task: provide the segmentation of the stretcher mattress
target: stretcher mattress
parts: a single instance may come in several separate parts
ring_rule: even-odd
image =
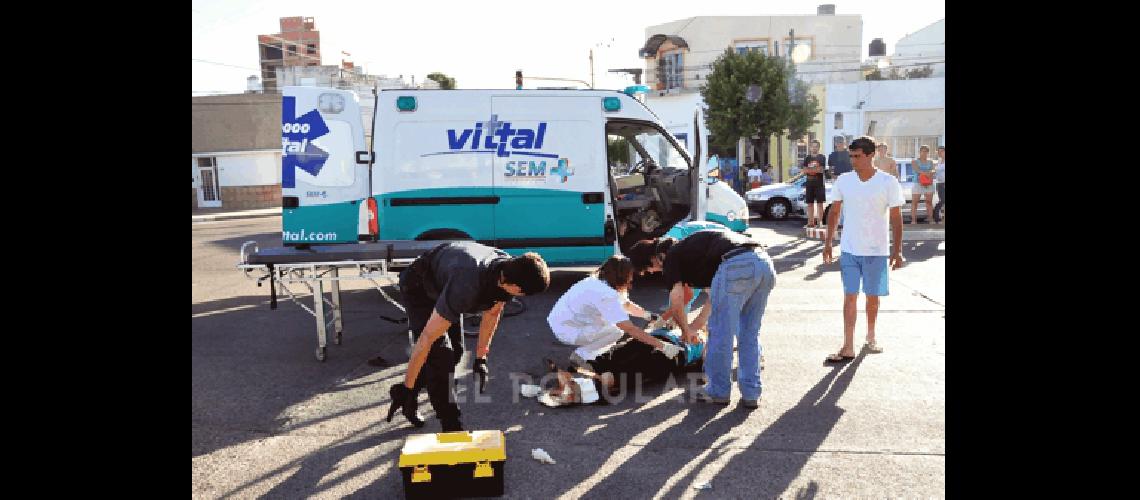
[[[303,249],[292,247],[277,247],[261,249],[246,256],[247,264],[258,265],[273,265],[317,262],[361,261],[393,259],[413,259],[439,245],[450,241],[385,240],[358,244],[313,245]]]

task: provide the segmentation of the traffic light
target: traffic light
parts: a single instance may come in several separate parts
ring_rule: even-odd
[[[519,70],[515,72],[516,86],[516,90],[522,90],[523,86],[523,79],[522,72],[523,71]]]

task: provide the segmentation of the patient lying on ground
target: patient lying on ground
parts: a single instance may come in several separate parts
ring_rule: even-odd
[[[681,341],[676,329],[660,327],[652,330],[651,335],[665,342],[678,346],[682,351],[674,358],[669,358],[661,351],[627,336],[615,343],[611,349],[582,366],[572,363],[565,369],[561,369],[551,359],[544,360],[548,371],[557,374],[555,387],[540,394],[539,401],[545,405],[555,407],[579,404],[591,404],[604,401],[604,395],[615,396],[620,392],[620,383],[632,383],[639,377],[644,382],[660,381],[671,375],[702,370],[705,344],[704,338],[697,344],[686,344]]]

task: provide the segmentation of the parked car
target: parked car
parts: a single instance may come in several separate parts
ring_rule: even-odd
[[[766,185],[747,191],[745,197],[751,212],[761,214],[764,218],[779,220],[798,214],[806,215],[805,191],[804,186],[806,179],[805,174],[798,174],[785,182]],[[832,185],[831,181],[824,181],[828,199],[830,199]]]
[[[903,214],[904,222],[909,222],[911,209],[912,191],[917,182],[917,173],[912,166],[913,158],[896,158],[896,162],[900,169],[900,184],[905,202],[899,211]],[[934,202],[934,217],[936,222],[941,221],[944,214],[941,200],[940,200],[936,191],[933,196]],[[918,205],[918,218],[920,222],[926,220],[925,195],[920,201]]]
[[[745,197],[751,212],[769,219],[780,220],[796,215],[806,217],[806,208],[804,184],[807,180],[803,174],[798,174],[785,182],[766,185],[746,192]],[[905,221],[910,218],[912,189],[916,181],[916,174],[912,167],[913,159],[909,158],[895,159],[901,171],[900,185],[905,203],[900,209]],[[833,182],[829,180],[825,182],[826,199],[823,218],[827,220],[831,208]],[[943,208],[941,202],[935,193],[935,220],[940,222]],[[926,219],[924,202],[919,203],[919,221]]]

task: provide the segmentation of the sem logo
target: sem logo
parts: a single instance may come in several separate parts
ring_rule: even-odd
[[[506,161],[504,176],[509,180],[543,180],[548,178],[547,171],[547,163],[545,160],[539,161],[520,161]],[[565,183],[574,172],[569,166],[569,159],[565,158],[560,158],[556,167],[550,169],[550,178],[559,178],[561,183]]]
[[[558,158],[558,154],[533,151],[542,149],[547,127],[547,122],[539,122],[536,128],[512,128],[511,122],[499,122],[496,115],[492,115],[490,121],[474,124],[472,128],[459,130],[447,129],[447,139],[448,151],[424,154],[420,156],[430,156],[446,154],[493,153],[499,157],[509,157],[515,155],[549,158]]]

